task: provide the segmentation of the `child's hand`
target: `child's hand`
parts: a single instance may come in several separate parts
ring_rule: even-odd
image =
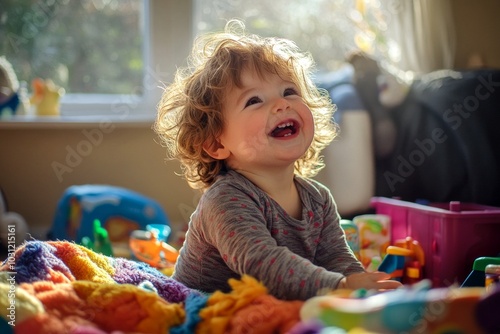
[[[342,279],[339,284],[337,288],[351,289],[353,290],[362,288],[366,289],[389,290],[395,289],[403,285],[399,282],[394,280],[390,280],[390,275],[386,273],[382,272],[365,272],[353,274]]]

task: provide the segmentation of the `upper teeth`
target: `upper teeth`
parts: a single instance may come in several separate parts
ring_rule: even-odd
[[[292,122],[288,122],[286,123],[285,123],[278,125],[278,128],[283,128],[289,126],[293,126],[293,123]]]

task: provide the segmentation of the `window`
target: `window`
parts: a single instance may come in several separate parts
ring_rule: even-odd
[[[0,35],[5,36],[0,43],[0,52],[11,64],[20,82],[26,83],[28,91],[33,78],[49,79],[65,90],[62,103],[68,105],[84,104],[88,109],[95,109],[97,104],[107,104],[120,98],[138,102],[144,98],[143,82],[146,57],[144,20],[147,8],[147,1],[139,0],[84,0],[80,1],[58,0],[33,1],[29,0],[12,0],[2,3],[3,10],[0,15]],[[94,105],[89,108],[89,102]],[[67,111],[72,108],[63,108]]]
[[[12,65],[20,81],[24,81],[31,93],[31,80],[36,77],[52,80],[65,89],[60,111],[64,115],[147,115],[151,118],[162,93],[161,85],[171,80],[177,67],[184,65],[195,35],[212,30],[221,30],[229,19],[240,18],[244,20],[249,31],[268,36],[281,36],[294,40],[303,49],[311,52],[318,64],[319,70],[333,70],[343,63],[346,52],[355,48],[388,54],[390,44],[383,37],[387,16],[378,0],[313,0],[304,2],[300,0],[257,0],[253,1],[231,0],[52,0],[2,0],[0,11],[0,55],[5,55]]]
[[[236,18],[242,19],[250,32],[265,36],[278,36],[287,38],[296,42],[301,49],[310,51],[314,58],[320,71],[328,71],[337,69],[345,60],[346,54],[355,49],[362,50],[372,54],[397,55],[397,47],[386,40],[384,34],[387,28],[388,15],[389,11],[383,8],[379,1],[371,0],[316,0],[312,1],[292,0],[275,0],[271,1],[261,0],[248,1],[236,0],[196,0],[195,17],[195,31],[198,33],[215,30],[221,30],[229,19]]]
[[[135,91],[134,87],[140,85],[143,72],[142,23],[143,2],[138,0],[118,1],[50,1],[17,1],[9,6],[4,14],[6,18],[5,27],[7,31],[4,35],[2,50],[16,69],[20,80],[29,81],[35,77],[50,78],[57,84],[65,88],[67,94],[134,94],[141,95],[142,91]]]

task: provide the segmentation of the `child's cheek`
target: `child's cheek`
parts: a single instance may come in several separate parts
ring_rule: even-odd
[[[245,157],[245,160],[252,161],[258,158],[260,152],[262,152],[266,147],[267,140],[266,139],[266,135],[264,129],[257,129],[259,130],[249,132],[249,135],[246,136],[238,146],[238,151],[239,149],[241,155]]]

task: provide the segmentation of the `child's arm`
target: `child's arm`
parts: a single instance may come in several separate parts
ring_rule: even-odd
[[[369,273],[365,271],[349,249],[344,237],[339,222],[340,217],[338,215],[335,204],[331,195],[327,193],[325,196],[326,202],[324,214],[325,223],[324,236],[328,242],[323,243],[323,258],[326,262],[322,265],[330,270],[342,272],[346,277],[342,278],[336,288],[358,289],[361,288],[382,290],[399,288],[402,284],[401,283],[390,279],[390,275],[383,272],[377,272]],[[342,262],[337,260],[342,258]]]
[[[318,246],[318,250],[315,259],[317,264],[327,269],[327,270],[341,273],[346,276],[360,272],[364,272],[363,266],[356,258],[350,249],[345,239],[344,232],[339,224],[340,219],[335,203],[331,194],[326,188],[319,186],[324,202],[322,214],[323,224],[321,235],[321,241]]]

